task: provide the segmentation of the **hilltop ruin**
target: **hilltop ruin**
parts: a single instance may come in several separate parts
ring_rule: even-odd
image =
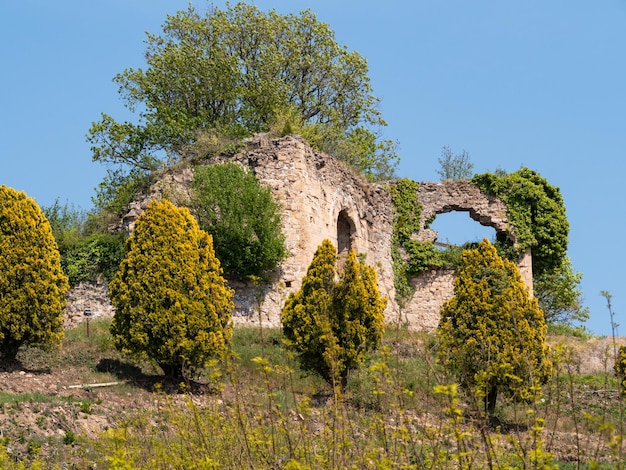
[[[272,140],[263,134],[250,140],[247,148],[228,160],[238,162],[250,168],[262,184],[269,186],[283,208],[282,223],[289,255],[273,273],[268,283],[256,287],[238,281],[230,284],[236,290],[234,323],[257,323],[261,320],[265,326],[279,326],[281,309],[289,293],[297,291],[318,246],[327,238],[337,247],[340,254],[354,248],[357,253],[365,257],[367,263],[376,267],[381,294],[389,298],[386,317],[389,322],[400,321],[417,330],[429,330],[436,327],[443,302],[452,296],[453,270],[432,270],[412,279],[415,295],[401,310],[394,299],[395,295],[391,253],[392,233],[392,207],[390,195],[384,186],[369,182],[332,157],[316,152],[302,138],[291,136]],[[507,207],[497,197],[485,194],[469,181],[447,181],[438,183],[419,183],[418,198],[422,208],[419,232],[414,235],[419,240],[436,241],[438,234],[425,226],[435,215],[452,211],[467,211],[471,218],[504,234],[515,244],[515,233],[507,218]],[[182,205],[189,197],[188,187],[193,178],[193,170],[189,167],[177,171],[168,170],[145,198],[132,203],[120,226],[130,231],[150,199],[166,197]],[[526,253],[518,264],[524,280],[532,292],[532,269],[530,253]],[[104,298],[99,307],[92,294],[91,309],[96,312],[110,308]],[[70,301],[68,312],[79,311],[84,302]],[[211,163],[227,159],[214,158]]]

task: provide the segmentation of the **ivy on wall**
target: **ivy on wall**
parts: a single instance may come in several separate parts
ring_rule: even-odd
[[[441,253],[437,250],[432,242],[422,242],[412,239],[413,235],[419,231],[422,206],[418,199],[418,183],[404,177],[394,182],[389,186],[394,214],[393,215],[392,259],[397,302],[401,305],[411,298],[413,290],[409,282],[412,278],[433,267],[442,267],[445,263]]]
[[[523,167],[519,170],[509,174],[499,175],[486,173],[474,176],[472,180],[483,192],[499,197],[508,208],[507,215],[514,228],[518,240],[517,255],[529,248],[533,250],[533,275],[537,276],[558,270],[563,264],[566,256],[568,242],[569,224],[566,215],[564,202],[559,188],[551,185],[536,171]]]

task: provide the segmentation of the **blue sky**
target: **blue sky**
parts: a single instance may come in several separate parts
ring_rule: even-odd
[[[308,7],[335,30],[337,40],[368,59],[374,93],[381,98],[381,110],[388,123],[384,136],[399,141],[401,161],[398,174],[419,181],[437,180],[441,147],[447,145],[456,153],[467,150],[477,172],[492,171],[499,167],[512,172],[524,166],[534,169],[562,191],[571,225],[569,255],[576,270],[583,272],[583,293],[592,314],[587,326],[598,334],[610,334],[610,320],[600,290],[611,291],[621,333],[626,333],[624,280],[626,220],[623,216],[626,139],[626,2],[622,0],[553,0],[549,2],[537,0],[415,0],[376,2],[367,0],[259,1],[252,2],[264,10],[274,8],[281,12],[297,12]],[[145,31],[157,33],[167,14],[187,7],[189,0],[107,0],[79,1],[9,0],[0,2],[0,88],[2,95],[0,114],[0,183],[25,191],[45,207],[57,199],[87,208],[105,169],[92,161],[84,136],[103,111],[121,121],[131,117],[119,99],[111,77],[127,67],[142,67]],[[492,235],[464,214],[442,215],[436,222],[441,238],[458,243]],[[209,3],[193,1],[202,10]],[[213,1],[220,8],[225,2]]]

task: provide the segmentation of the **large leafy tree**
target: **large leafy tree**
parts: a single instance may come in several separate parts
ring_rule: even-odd
[[[298,353],[302,369],[318,372],[327,382],[346,387],[349,372],[359,366],[363,362],[366,350],[377,348],[380,344],[384,328],[384,310],[387,300],[382,298],[378,289],[375,270],[357,260],[354,250],[349,253],[339,280],[335,282],[337,256],[336,249],[329,240],[325,240],[316,252],[299,291],[290,295],[282,311],[281,319],[287,344]]]
[[[584,323],[589,317],[589,308],[584,306],[580,285],[582,274],[574,271],[570,259],[566,257],[558,269],[546,272],[534,277],[534,295],[538,300],[539,306],[544,313],[547,322],[551,324],[563,324],[572,326],[577,323]]]
[[[454,284],[454,296],[442,306],[440,323],[438,329],[440,337],[440,358],[443,366],[456,376],[465,389],[483,397],[486,411],[493,414],[498,394],[503,393],[513,399],[526,399],[539,393],[538,386],[549,379],[552,369],[545,340],[547,329],[543,313],[538,307],[536,299],[530,297],[515,264],[508,260],[500,258],[494,246],[486,238],[474,249],[465,251]]]
[[[212,235],[216,254],[221,263],[226,275],[243,279],[251,275],[260,276],[266,271],[274,268],[286,255],[285,240],[282,231],[280,205],[274,201],[270,188],[262,187],[252,172],[238,164],[232,162],[205,166],[195,167],[191,204],[201,228]]]
[[[170,378],[181,379],[190,368],[201,366],[211,357],[218,356],[226,350],[231,336],[230,322],[233,306],[233,293],[222,276],[219,260],[215,257],[211,236],[201,230],[187,208],[177,208],[167,200],[151,202],[144,213],[137,220],[135,228],[128,240],[126,254],[115,277],[110,285],[110,298],[116,310],[111,326],[114,345],[123,352],[149,358],[155,361]]]
[[[347,160],[349,164],[372,177],[388,177],[397,163],[393,143],[378,140],[377,129],[385,123],[377,109],[378,98],[372,94],[366,60],[360,55],[337,43],[332,30],[307,9],[298,15],[261,12],[257,7],[239,3],[223,10],[213,7],[204,15],[192,7],[167,17],[161,34],[147,34],[146,69],[127,69],[115,77],[122,98],[131,111],[138,113],[138,122],[119,122],[104,113],[100,121],[93,123],[88,135],[95,161],[125,165],[145,171],[153,170],[160,161],[183,159],[197,154],[196,141],[208,135],[224,134],[239,137],[280,127],[283,132],[297,131],[321,148]]]
[[[5,361],[14,361],[20,345],[30,345],[51,346],[59,343],[63,336],[63,313],[68,285],[67,277],[62,272],[59,252],[49,223],[36,202],[25,194],[3,185],[0,189],[0,353]]]

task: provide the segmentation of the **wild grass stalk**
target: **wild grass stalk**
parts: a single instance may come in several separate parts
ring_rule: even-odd
[[[622,410],[618,380],[611,374],[608,355],[604,373],[579,374],[574,350],[565,344],[553,348],[552,359],[555,371],[552,381],[529,400],[516,403],[500,398],[494,418],[486,417],[481,391],[460,389],[441,369],[436,358],[436,337],[393,327],[385,335],[382,349],[369,355],[363,367],[350,375],[346,389],[335,388],[313,375],[302,373],[294,357],[281,346],[281,331],[269,328],[243,328],[235,330],[233,345],[236,354],[226,362],[213,364],[201,373],[202,387],[191,385],[184,391],[158,386],[144,409],[134,411],[96,439],[86,439],[77,427],[67,428],[73,433],[71,458],[67,451],[58,451],[55,458],[36,454],[37,441],[25,436],[24,449],[32,441],[30,458],[14,451],[20,440],[10,435],[3,438],[14,468],[39,462],[46,468],[74,459],[82,469],[91,466],[122,469],[223,468],[251,469],[402,468],[406,469],[549,468],[556,464],[564,468],[623,467]],[[12,417],[16,406],[45,407],[47,401],[38,395],[5,396],[3,416]],[[89,356],[103,343],[93,336],[87,345],[79,334],[73,341],[80,341]],[[81,403],[77,398],[75,420],[82,419]]]

